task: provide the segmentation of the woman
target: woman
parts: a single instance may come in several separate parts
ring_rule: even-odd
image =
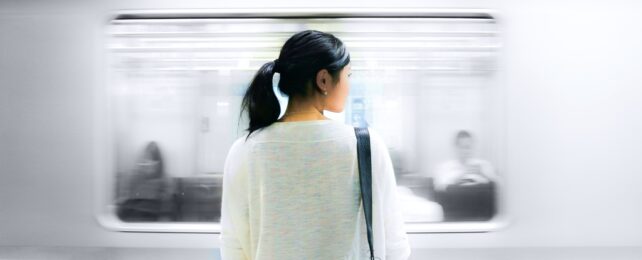
[[[264,64],[256,74],[243,99],[243,109],[248,111],[250,123],[247,137],[240,138],[232,145],[225,162],[224,171],[221,227],[221,252],[223,260],[250,259],[368,259],[369,255],[364,216],[360,198],[359,177],[356,156],[356,137],[352,127],[329,119],[322,114],[324,110],[342,112],[349,90],[350,58],[342,42],[333,35],[317,31],[307,30],[296,34],[286,41],[277,60]],[[370,129],[371,137],[373,192],[373,223],[374,251],[378,259],[409,259],[410,248],[397,201],[396,186],[392,163],[386,147],[377,133]],[[280,74],[278,89],[289,97],[288,106],[282,118],[278,118],[280,111],[279,103],[273,91],[272,79],[275,72]]]

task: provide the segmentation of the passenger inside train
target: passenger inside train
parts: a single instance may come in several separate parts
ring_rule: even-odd
[[[172,212],[171,207],[171,194],[168,179],[164,171],[163,160],[160,150],[156,142],[151,141],[147,144],[140,159],[131,175],[121,176],[119,184],[121,184],[119,196],[116,202],[118,209],[117,214],[121,220],[129,222],[151,222],[168,219]]]
[[[457,158],[440,163],[434,173],[434,186],[437,201],[441,204],[444,209],[445,218],[450,221],[470,221],[474,220],[481,221],[486,221],[493,217],[495,213],[496,188],[497,178],[491,163],[483,159],[473,157],[473,149],[474,141],[471,133],[465,130],[459,130],[454,139],[454,144]]]

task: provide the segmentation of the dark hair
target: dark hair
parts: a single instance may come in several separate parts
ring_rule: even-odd
[[[472,138],[472,137],[471,133],[465,130],[462,130],[458,131],[455,137],[455,141],[454,139],[455,145],[459,146],[459,142],[461,139],[468,138]]]
[[[277,98],[273,90],[273,75],[278,72],[281,76],[277,87],[280,91],[290,97],[296,96],[305,98],[311,96],[314,90],[320,91],[315,80],[317,72],[323,69],[328,70],[335,82],[338,78],[338,74],[350,61],[350,56],[341,40],[331,34],[313,30],[307,30],[295,34],[286,41],[281,49],[278,59],[265,63],[255,75],[243,98],[241,113],[247,109],[249,117],[248,137],[252,132],[268,126],[277,121],[280,114],[280,106]]]

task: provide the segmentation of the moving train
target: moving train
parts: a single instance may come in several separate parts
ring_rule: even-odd
[[[180,1],[0,2],[0,259],[219,259],[220,207],[224,161],[233,141],[246,134],[247,120],[240,112],[242,96],[257,68],[276,57],[284,40],[305,28],[329,32],[342,39],[350,52],[353,75],[345,112],[325,114],[345,124],[375,128],[387,144],[394,166],[399,197],[412,249],[411,259],[642,259],[642,173],[637,157],[642,151],[641,89],[642,70],[642,4],[634,1],[586,1],[517,3],[508,1],[406,1],[338,2],[259,1],[213,2]],[[283,109],[289,98],[275,89]],[[459,170],[469,177],[456,180],[451,176]]]

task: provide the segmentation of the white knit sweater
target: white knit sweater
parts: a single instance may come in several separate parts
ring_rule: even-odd
[[[252,134],[247,142],[243,136],[233,144],[226,159],[224,170],[222,211],[221,255],[223,260],[349,259],[368,259],[369,253],[362,204],[361,205],[356,149],[356,138],[352,127],[333,120],[316,120],[312,121],[278,122]],[[373,129],[369,129],[371,138],[373,197],[373,228],[375,256],[383,260],[408,259],[411,252],[398,202],[393,168],[387,148],[381,138]]]

